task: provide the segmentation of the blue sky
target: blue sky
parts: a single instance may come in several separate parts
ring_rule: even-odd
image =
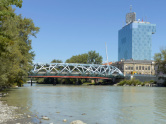
[[[22,14],[23,17],[30,18],[33,20],[36,26],[40,27],[40,31],[37,35],[37,39],[32,37],[32,47],[36,55],[33,63],[40,62],[48,63],[55,59],[59,59],[65,62],[65,60],[71,57],[71,56],[86,53],[91,50],[94,50],[99,53],[103,57],[103,61],[106,61],[105,46],[105,42],[107,43],[108,53],[108,57],[109,61],[118,61],[118,30],[121,29],[125,22],[125,17],[126,13],[130,12],[130,5],[133,5],[133,10],[136,14],[137,19],[145,19],[149,22],[156,24],[156,33],[152,37],[152,56],[154,56],[154,53],[160,52],[160,48],[165,48],[166,44],[166,6],[166,0],[46,0],[23,0],[23,4],[22,9],[16,8],[16,14]]]

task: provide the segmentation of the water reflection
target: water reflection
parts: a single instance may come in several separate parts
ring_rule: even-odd
[[[126,124],[155,123],[166,123],[166,117],[165,119],[166,111],[166,97],[165,99],[166,89],[164,88],[158,88],[136,87],[122,87],[100,86],[66,86],[38,85],[31,87],[28,84],[27,87],[20,88],[16,90],[11,91],[10,96],[5,98],[10,106],[11,105],[23,107],[22,108],[21,112],[30,112],[39,116],[39,117],[43,116],[47,116],[51,119],[48,121],[41,121],[44,123],[49,123],[53,122],[57,124],[62,124],[63,119],[67,119],[68,123],[74,120],[81,120],[89,124],[121,124],[128,123]]]

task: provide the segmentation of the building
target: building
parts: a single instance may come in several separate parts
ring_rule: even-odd
[[[118,36],[118,61],[130,59],[137,60],[151,60],[151,51],[152,33],[153,35],[156,31],[156,25],[149,22],[141,21],[140,20],[136,21],[136,14],[135,12],[131,12],[126,15],[126,24],[120,31],[119,29]]]
[[[112,63],[113,62],[110,62],[106,63],[101,64],[103,65],[111,65]]]
[[[133,59],[130,60],[120,61],[112,63],[112,66],[114,66],[120,69],[124,75],[133,74],[149,75],[155,75],[155,65],[154,61],[150,60],[131,60]]]

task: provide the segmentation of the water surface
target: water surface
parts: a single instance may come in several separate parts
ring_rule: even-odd
[[[88,124],[157,124],[155,123],[166,124],[166,88],[150,87],[124,87],[102,86],[70,86],[58,85],[54,86],[50,85],[35,85],[31,87],[28,83],[24,87],[16,89],[12,89],[9,93],[9,97],[2,98],[7,101],[8,105],[17,106],[21,107],[18,113],[27,113],[39,117],[44,116],[48,116],[51,120],[42,121],[43,124],[47,124],[52,122],[55,124],[60,124],[69,123],[74,120],[81,120]],[[67,122],[63,122],[63,119],[67,119]]]

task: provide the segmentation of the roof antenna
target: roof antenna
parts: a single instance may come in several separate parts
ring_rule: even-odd
[[[109,65],[108,60],[107,48],[107,45],[105,41],[106,50],[106,54],[107,60],[107,65]]]
[[[130,12],[132,12],[132,5],[130,5]]]

